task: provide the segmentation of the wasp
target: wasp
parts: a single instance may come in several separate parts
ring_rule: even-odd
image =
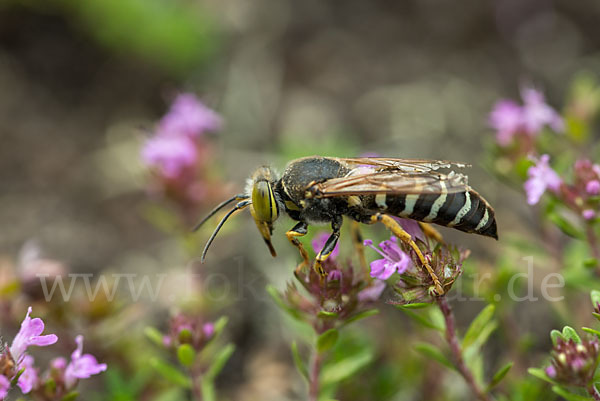
[[[441,284],[412,238],[392,217],[399,217],[413,219],[423,223],[432,223],[497,239],[497,230],[494,210],[485,199],[469,186],[467,176],[453,171],[442,174],[442,170],[469,167],[465,164],[439,160],[387,158],[380,157],[343,158],[312,156],[290,161],[281,176],[268,166],[258,167],[247,181],[245,192],[223,202],[210,212],[193,230],[198,228],[221,209],[235,201],[236,205],[223,217],[207,242],[202,254],[202,263],[212,242],[229,217],[241,209],[249,208],[256,225],[272,255],[277,256],[271,242],[274,223],[282,213],[299,222],[286,233],[288,240],[298,248],[303,260],[298,269],[309,264],[308,255],[298,238],[307,234],[309,225],[330,224],[332,232],[321,251],[317,254],[313,267],[322,276],[326,275],[322,264],[334,249],[339,238],[344,215],[362,224],[383,223],[398,238],[409,245],[432,277],[439,295],[443,294]]]

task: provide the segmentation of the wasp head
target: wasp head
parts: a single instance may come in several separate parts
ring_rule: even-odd
[[[273,247],[271,241],[271,236],[273,229],[273,222],[279,217],[279,209],[274,190],[276,179],[274,174],[270,168],[266,167],[260,167],[254,173],[251,178],[251,188],[248,188],[248,194],[251,198],[252,202],[250,207],[251,213],[260,232],[272,255],[276,257],[276,252]]]

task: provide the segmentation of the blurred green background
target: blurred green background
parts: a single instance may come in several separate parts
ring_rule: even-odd
[[[550,103],[559,109],[577,72],[600,70],[600,3],[596,0],[509,0],[497,1],[371,0],[320,1],[262,0],[43,0],[0,0],[0,259],[12,264],[26,240],[36,239],[47,256],[65,263],[74,271],[164,272],[184,267],[192,258],[169,236],[157,230],[145,219],[145,172],[138,157],[140,145],[177,91],[192,91],[223,116],[226,128],[214,138],[218,172],[235,194],[253,168],[265,162],[281,169],[289,159],[311,154],[353,156],[368,152],[394,157],[451,159],[472,163],[469,182],[496,207],[500,234],[510,231],[534,235],[533,219],[521,193],[502,187],[482,166],[484,148],[494,140],[486,118],[493,103],[500,97],[517,97],[519,85],[532,84],[544,89]],[[220,384],[228,398],[243,400],[297,400],[303,385],[292,367],[288,346],[292,333],[282,327],[281,318],[264,292],[265,283],[283,286],[297,257],[282,235],[292,221],[281,222],[275,234],[275,245],[282,257],[272,260],[247,215],[236,220],[241,230],[215,243],[214,253],[202,270],[222,273],[232,289],[224,307],[231,320],[232,337],[238,348]],[[445,230],[447,236],[472,249],[478,258],[491,260],[496,248],[489,240]],[[534,307],[518,320],[545,339],[551,325],[531,318],[539,312]],[[146,306],[148,320],[159,319],[175,302],[171,299]],[[407,382],[420,368],[413,358],[410,366],[395,366],[390,382],[402,375]],[[374,320],[368,331],[377,332],[388,320]],[[434,390],[423,379],[421,399]],[[398,317],[398,326],[386,329],[402,331],[407,322]],[[196,254],[208,232],[201,232]],[[409,393],[396,399],[412,399]],[[347,393],[357,390],[349,383]]]

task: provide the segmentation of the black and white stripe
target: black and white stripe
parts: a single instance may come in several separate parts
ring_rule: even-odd
[[[497,238],[496,225],[494,212],[490,205],[475,191],[471,189],[464,192],[449,193],[444,184],[440,183],[440,188],[426,188],[429,190],[420,194],[409,194],[395,195],[388,194],[384,199],[381,195],[377,195],[377,200],[373,199],[372,206],[379,210],[385,210],[390,214],[419,221],[430,222],[468,232]]]

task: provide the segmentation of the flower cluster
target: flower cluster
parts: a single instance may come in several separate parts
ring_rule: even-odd
[[[594,374],[596,367],[600,346],[597,339],[575,339],[571,338],[567,339],[559,336],[556,340],[552,353],[552,357],[551,364],[545,370],[548,377],[561,384],[585,387],[593,380]]]
[[[178,314],[171,319],[169,326],[169,333],[163,337],[163,344],[169,348],[175,348],[182,344],[189,344],[197,351],[201,350],[213,337],[215,333],[215,327],[213,322],[205,322],[201,319],[182,314]]]
[[[592,220],[597,216],[597,212],[600,205],[598,195],[600,195],[600,165],[593,163],[586,159],[581,159],[576,161],[573,167],[573,184],[566,184],[554,170],[550,167],[549,162],[550,159],[548,155],[542,155],[539,159],[535,160],[535,164],[529,168],[528,173],[529,178],[524,185],[529,204],[534,204],[538,203],[542,195],[548,190],[555,194],[562,202],[566,206],[580,215],[586,220]]]
[[[174,101],[169,111],[160,121],[153,136],[146,141],[141,152],[141,157],[145,164],[153,170],[156,180],[154,184],[153,192],[158,193],[180,204],[184,209],[197,204],[207,196],[207,170],[206,166],[210,164],[211,147],[205,137],[207,132],[215,132],[221,129],[222,121],[218,114],[206,106],[193,94],[185,93],[178,96]]]
[[[367,307],[379,298],[385,288],[385,282],[381,280],[365,280],[364,276],[355,272],[353,267],[343,268],[338,259],[339,252],[336,248],[329,257],[322,265],[327,275],[325,279],[321,278],[312,267],[297,272],[296,277],[301,286],[308,292],[309,296],[304,295],[294,283],[289,283],[283,297],[286,304],[294,310],[299,311],[304,320],[312,324],[321,332],[342,323],[364,311]],[[328,236],[327,234],[321,234],[316,237],[312,244],[316,253],[321,250]]]
[[[379,244],[379,249],[374,246],[371,240],[366,240],[365,244],[380,254],[384,258],[375,260],[370,263],[371,271],[371,276],[384,280],[390,278],[395,272],[399,276],[394,288],[401,299],[390,302],[396,304],[403,304],[425,302],[432,302],[436,287],[432,277],[422,265],[414,250],[393,236]],[[397,219],[403,227],[410,234],[438,278],[445,292],[449,291],[456,279],[462,273],[462,263],[469,253],[432,240],[425,236],[416,222],[404,219]]]
[[[72,354],[69,362],[63,357],[56,358],[50,362],[50,368],[40,376],[33,357],[26,352],[30,346],[46,346],[54,344],[58,341],[58,337],[53,334],[41,335],[45,326],[40,318],[30,318],[32,309],[30,306],[19,331],[15,337],[10,347],[6,345],[0,355],[0,399],[4,399],[11,387],[11,383],[15,381],[23,394],[35,393],[36,399],[51,401],[61,399],[75,388],[79,379],[84,379],[107,370],[106,364],[100,364],[92,354],[82,354],[83,336],[76,337],[77,348]]]
[[[502,147],[506,147],[516,142],[518,142],[526,148],[530,147],[534,138],[540,134],[545,127],[549,127],[556,132],[564,132],[564,123],[561,117],[553,108],[546,104],[544,95],[538,90],[531,88],[522,88],[521,93],[523,104],[522,106],[511,100],[503,99],[496,103],[490,115],[489,120],[490,126],[496,130],[496,139],[498,144]]]

